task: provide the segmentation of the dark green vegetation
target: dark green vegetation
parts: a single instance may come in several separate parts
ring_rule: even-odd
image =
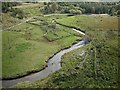
[[[2,18],[3,26],[3,30],[6,30],[8,28],[18,24],[21,22],[23,22],[28,19],[33,17],[41,15],[40,8],[38,7],[41,7],[42,9],[43,4],[42,3],[38,4],[34,4],[30,3],[31,4],[27,3],[28,4],[24,3],[21,5],[15,6],[11,6],[11,10],[7,11],[7,13],[2,13]],[[2,8],[4,4],[2,2]],[[3,7],[2,9],[4,9]],[[7,9],[7,6],[6,7]]]
[[[65,13],[76,14],[74,15],[79,14],[105,14],[116,15],[120,15],[120,9],[119,11],[120,5],[120,3],[118,2],[113,3],[109,2],[100,3],[94,2],[93,3],[87,2],[75,2],[77,3],[73,2],[68,3],[70,2],[62,2],[54,3],[48,2],[50,3],[44,3],[44,5],[46,5],[43,10],[43,11],[45,14],[54,13]]]
[[[20,5],[20,3],[14,2],[15,3],[11,2],[3,2],[2,5],[2,12],[7,13],[9,11],[11,11],[13,6]]]
[[[9,2],[3,2],[2,5],[2,10],[4,13],[11,12],[11,16],[16,17],[20,19],[21,19],[25,18],[28,13],[29,15],[31,11],[33,6],[37,7],[37,4],[39,8],[35,9],[34,7],[34,11],[30,14],[32,14],[36,13],[36,10],[40,12],[38,13],[42,12],[43,14],[58,13],[69,13],[74,15],[79,14],[105,14],[116,15],[120,15],[120,9],[119,11],[120,5],[120,3],[118,2],[113,2],[115,3],[109,2],[105,2],[107,3],[103,2],[99,3],[95,2],[94,3],[86,2],[69,2],[71,3],[65,2],[50,2],[46,3],[45,1],[44,5],[42,2],[40,6],[40,3],[25,3]],[[26,9],[25,11],[22,9],[20,8],[22,7],[17,5],[21,5],[21,3],[23,8],[28,8],[29,12],[26,12]],[[41,7],[42,6],[44,7]]]
[[[3,13],[9,13],[10,15],[11,16],[15,18],[22,19],[33,16],[38,15],[40,15],[41,12],[40,11],[43,5],[42,3],[37,3],[39,4],[33,3],[25,3],[11,2],[3,2],[2,5],[2,9]]]
[[[23,19],[24,17],[25,16],[23,11],[19,9],[15,8],[13,8],[14,6],[21,5],[20,3],[14,2],[15,3],[11,2],[3,2],[2,5],[2,12],[7,13],[7,12],[11,12],[11,16],[16,17],[20,19]]]
[[[73,26],[80,28],[81,28],[86,31],[87,35],[88,35],[93,38],[92,39],[92,40],[89,44],[82,47],[76,50],[70,52],[66,54],[62,57],[62,69],[57,72],[42,80],[35,82],[37,83],[33,83],[27,82],[21,83],[15,86],[16,87],[32,87],[36,88],[37,87],[42,88],[40,87],[47,88],[73,88],[118,88],[118,63],[118,50],[119,52],[118,43],[118,19],[117,17],[105,16],[101,16],[97,15],[95,16],[89,15],[91,16],[86,15],[82,16],[74,16],[58,20],[56,20],[63,24]],[[79,26],[78,24],[79,22]]]

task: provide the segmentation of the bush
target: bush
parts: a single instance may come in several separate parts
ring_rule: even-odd
[[[25,16],[24,12],[21,10],[16,8],[12,10],[11,16],[19,18],[19,19],[23,19]]]
[[[70,14],[81,14],[83,13],[79,10],[71,9],[70,12]]]
[[[120,10],[118,10],[117,13],[117,15],[120,15]]]

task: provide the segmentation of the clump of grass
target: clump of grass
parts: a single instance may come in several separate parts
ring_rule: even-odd
[[[31,43],[23,43],[21,44],[17,46],[16,45],[16,50],[19,52],[24,52],[27,48],[28,50],[31,45]]]

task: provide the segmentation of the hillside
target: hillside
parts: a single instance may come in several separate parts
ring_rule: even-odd
[[[15,2],[2,2],[2,29],[3,27],[2,34],[2,72],[3,88],[11,88],[9,87],[18,88],[40,88],[72,88],[76,89],[81,88],[118,88],[119,81],[118,76],[119,78],[119,44],[118,39],[120,38],[118,33],[120,29],[118,25],[119,25],[119,21],[120,9],[119,11],[120,3],[118,2],[43,2],[45,3],[39,2],[28,2],[24,3],[20,2],[21,3]]]
[[[38,81],[37,81],[34,83],[27,82],[18,84],[18,85],[14,87],[27,87],[52,88],[117,88],[118,86],[118,41],[118,34],[117,17],[105,16],[92,16],[83,15],[79,16],[74,16],[66,18],[60,19],[59,18],[58,22],[69,26],[74,26],[80,28],[82,28],[92,39],[92,41],[87,45],[83,46],[83,47],[66,54],[62,57],[62,68],[57,72],[42,80]],[[108,26],[111,25],[112,23],[112,26]]]

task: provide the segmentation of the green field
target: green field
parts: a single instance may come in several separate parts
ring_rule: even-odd
[[[69,26],[81,29],[91,40],[91,42],[77,49],[67,53],[62,56],[61,65],[62,65],[61,69],[51,74],[47,77],[41,80],[38,77],[38,80],[34,82],[30,82],[28,81],[19,83],[11,87],[18,88],[43,88],[47,89],[48,88],[52,89],[65,88],[73,88],[77,90],[79,88],[118,88],[119,84],[119,59],[119,44],[118,39],[120,38],[118,33],[120,29],[118,25],[120,18],[119,19],[120,12],[119,7],[120,3],[111,3],[113,2],[100,3],[94,2],[96,3],[82,2],[76,3],[72,2],[68,3],[69,2],[50,2],[46,3],[38,2],[29,2],[25,3],[21,2],[20,3],[9,2],[2,3],[2,19],[1,21],[3,30],[0,34],[2,33],[2,38],[0,38],[2,46],[2,53],[1,51],[2,62],[0,62],[2,65],[2,71],[0,74],[0,78],[2,73],[2,79],[17,78],[31,73],[32,72],[39,71],[45,68],[47,64],[48,59],[56,53],[63,49],[71,46],[86,37],[65,26]],[[53,23],[54,19],[60,24]],[[1,71],[1,66],[0,70]]]
[[[117,17],[113,17],[108,15],[102,15],[104,16],[97,14],[99,15],[82,15],[78,16],[80,15],[71,17],[68,18],[60,19],[57,21],[59,22],[66,25],[70,26],[74,26],[80,28],[85,31],[92,30],[97,30],[95,29],[104,30],[111,30],[109,29],[114,30],[118,30],[118,18]]]
[[[64,27],[58,26],[56,26],[55,31],[57,32],[53,32],[53,29],[52,29],[48,27],[50,23],[48,19],[48,25],[41,25],[44,26],[40,28],[39,26],[33,25],[28,23],[24,23],[20,25],[16,26],[12,28],[7,31],[4,31],[2,34],[3,38],[2,42],[3,40],[2,46],[3,44],[3,63],[2,61],[3,69],[3,74],[2,72],[3,78],[11,78],[21,76],[26,74],[32,71],[40,70],[44,67],[46,66],[46,62],[50,56],[51,56],[58,51],[64,48],[72,45],[76,40],[80,40],[81,38],[81,36],[76,36],[75,34],[76,32]],[[43,27],[47,27],[47,31],[48,30],[50,31],[44,36],[46,28]],[[36,22],[38,22],[37,20]],[[49,39],[46,39],[47,38]]]
[[[2,14],[2,19],[3,27],[2,25],[3,29],[4,30],[5,30],[10,27],[18,24],[23,21],[24,21],[29,18],[32,17],[34,17],[42,15],[41,11],[40,13],[40,8],[38,7],[41,7],[42,9],[43,5],[42,3],[36,4],[26,4],[24,3],[19,6],[14,7],[12,8],[17,8],[23,11],[24,13],[24,19],[23,20],[21,19],[16,18],[11,16],[11,13],[13,12],[3,13]],[[28,5],[27,7],[23,7],[27,5]]]
[[[74,16],[57,20],[60,23],[71,26],[76,26],[74,27],[80,28],[86,32],[92,39],[92,41],[87,45],[83,46],[83,47],[76,50],[70,52],[66,54],[62,57],[62,68],[58,71],[46,78],[41,80],[39,80],[34,83],[27,82],[21,83],[15,86],[16,87],[27,87],[32,88],[30,87],[39,88],[117,88],[118,86],[118,50],[119,52],[118,43],[118,19],[117,17],[107,16],[95,16],[81,15],[79,16]]]
[[[6,13],[7,14],[2,14],[2,19],[3,27],[2,25],[3,30],[4,30],[12,26],[21,22],[21,20],[19,20],[16,18],[11,17],[10,14]]]
[[[28,23],[39,26],[41,27],[44,33],[44,36],[47,40],[52,41],[58,40],[66,37],[75,36],[82,36],[80,34],[72,30],[71,30],[67,27],[62,26],[55,23],[50,23],[52,22],[52,18],[54,18],[52,15],[49,19],[49,17],[42,17],[37,20],[32,20],[29,22]],[[46,24],[44,26],[44,23],[48,23]],[[48,22],[45,22],[46,19]],[[60,15],[56,16],[56,17],[60,17],[58,16]],[[67,16],[63,17],[64,18]]]

